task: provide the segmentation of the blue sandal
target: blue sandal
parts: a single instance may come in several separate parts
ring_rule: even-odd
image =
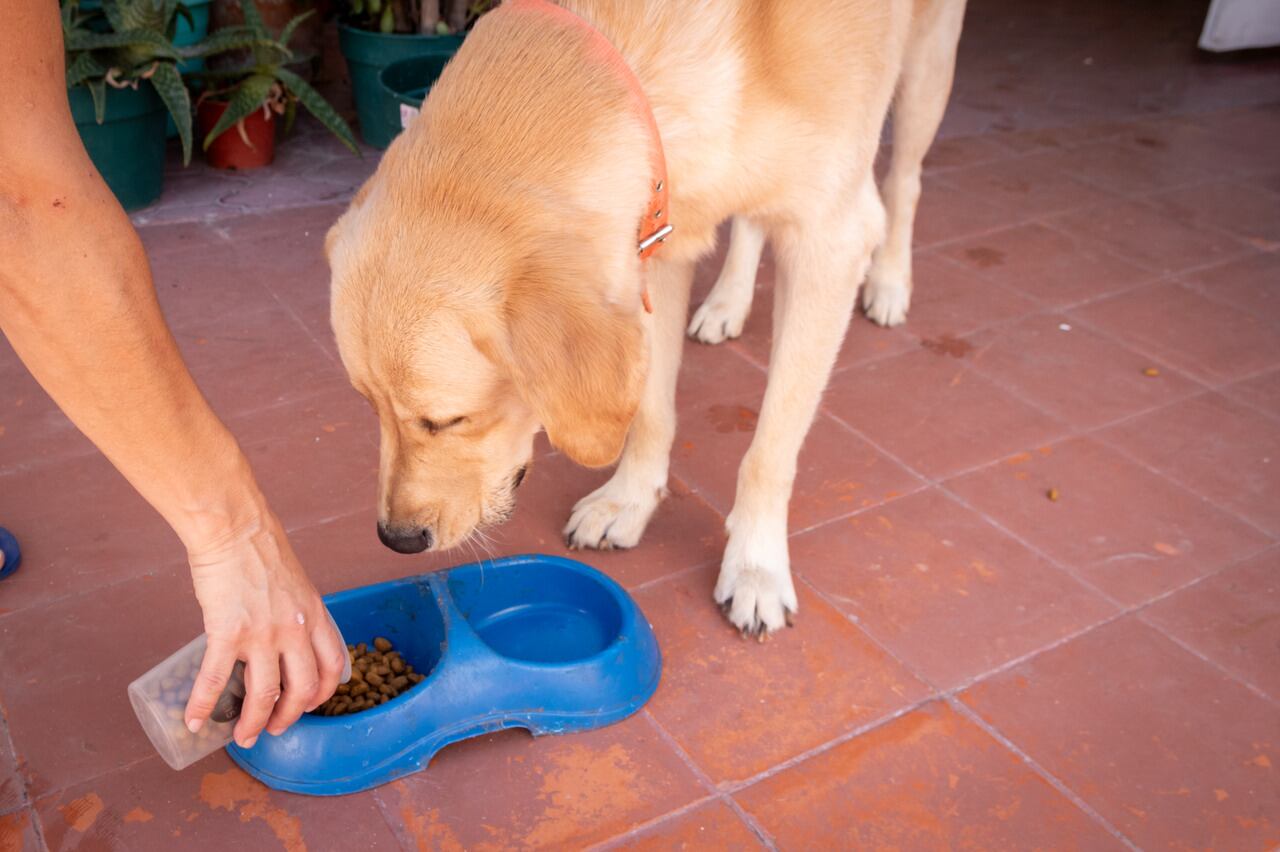
[[[21,561],[21,553],[17,541],[9,531],[0,526],[0,552],[4,555],[3,563],[0,567],[0,579],[4,579],[18,569]]]

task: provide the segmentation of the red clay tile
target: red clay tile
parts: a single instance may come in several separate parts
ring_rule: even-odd
[[[1117,194],[1148,193],[1208,178],[1211,174],[1194,161],[1179,157],[1163,155],[1157,149],[1136,147],[1113,141],[1106,141],[1081,146],[1057,155],[1053,163],[1058,169]]]
[[[276,307],[276,300],[257,269],[245,264],[239,254],[235,243],[214,236],[185,249],[153,253],[150,258],[154,285],[167,322],[173,328],[180,329],[190,325],[206,327],[219,324],[229,317]]]
[[[1048,223],[1082,241],[1090,241],[1107,251],[1157,272],[1176,272],[1230,259],[1247,251],[1245,243],[1229,236],[1184,224],[1150,204],[1133,201],[1118,201],[1053,217]]]
[[[224,753],[217,753],[182,772],[175,772],[156,757],[48,796],[36,804],[46,840],[52,849],[223,850],[230,848],[300,850],[335,848],[398,849],[396,837],[371,792],[326,799],[272,791],[237,768]]]
[[[1124,604],[1136,604],[1202,576],[1258,550],[1268,542],[1265,536],[1183,489],[1091,439],[1079,438],[1007,458],[999,463],[947,482],[947,487],[1006,528],[1081,575]],[[1048,498],[1050,488],[1057,490],[1057,501]]]
[[[928,341],[948,337],[957,337],[1025,315],[1035,309],[1035,304],[1029,299],[1015,291],[985,280],[937,256],[927,254],[916,257],[914,277],[917,283],[912,296],[912,306],[904,329],[916,338]]]
[[[1151,359],[1109,340],[1084,327],[1072,324],[1066,316],[1042,313],[1009,326],[975,335],[973,361],[978,371],[1074,426],[1088,429],[1163,404],[1199,391],[1201,387],[1166,367],[1154,378],[1143,373],[1153,367]]]
[[[188,324],[175,332],[184,356],[197,382],[215,410],[224,418],[302,397],[315,392],[316,386],[346,381],[344,372],[312,339],[308,331],[284,308],[274,305],[264,310],[243,312]]]
[[[918,249],[939,243],[970,236],[1014,223],[1021,217],[1017,209],[999,206],[952,185],[942,177],[926,176],[915,222],[913,243]]]
[[[6,814],[26,805],[25,783],[20,772],[17,761],[12,749],[12,741],[6,725],[0,719],[0,814]],[[0,842],[0,849],[5,848]]]
[[[712,599],[715,569],[678,576],[641,590],[636,597],[654,627],[664,654],[663,680],[648,710],[716,783],[744,780],[856,727],[889,714],[926,696],[927,689],[848,621],[801,584],[797,584],[800,608],[795,628],[780,631],[764,643],[743,639],[721,614]]]
[[[1014,153],[1021,154],[1072,148],[1105,140],[1123,133],[1128,124],[1108,122],[1048,127],[1012,132],[1002,132],[990,134],[992,140]]]
[[[1280,330],[1260,318],[1206,297],[1178,284],[1164,283],[1146,287],[1074,309],[1071,313],[1119,338],[1126,344],[1164,360],[1192,376],[1211,381],[1234,381],[1280,364]]]
[[[1188,275],[1185,281],[1193,288],[1207,296],[1226,302],[1261,319],[1280,325],[1280,253],[1256,253],[1246,257]]]
[[[45,606],[29,608],[0,618],[0,642],[7,650],[0,658],[0,689],[5,697],[8,726],[33,799],[155,754],[132,711],[126,692],[128,683],[202,632],[202,620],[185,565],[175,565],[157,574],[139,577]]]
[[[938,491],[930,490],[796,537],[792,546],[792,567],[887,649],[938,688],[947,690],[1107,617],[1115,608],[1074,579]]]
[[[690,368],[679,389],[680,420],[672,457],[672,471],[719,512],[727,515],[734,503],[739,465],[752,440],[764,389],[765,375],[726,352],[699,348],[685,354]],[[864,441],[821,413],[811,428],[799,458],[799,467],[789,514],[790,528],[802,529],[875,503],[917,487],[919,480]],[[833,387],[850,381],[843,372],[832,377]]]
[[[1280,784],[1276,783],[1280,752],[1274,733],[1280,729],[1280,710],[1131,617],[1099,629],[972,688],[963,696],[965,702],[1142,848],[1270,848],[1280,839]]]
[[[938,171],[958,168],[1007,159],[1009,155],[1008,149],[990,136],[982,135],[962,136],[936,139],[928,152],[924,162],[924,170],[929,171]]]
[[[375,791],[389,820],[395,823],[403,845],[424,849],[500,850],[504,849],[579,848],[610,838],[704,796],[706,792],[645,717],[637,715],[617,725],[592,732],[534,739],[519,730],[486,736],[448,747],[436,756],[427,769]]]
[[[1268,413],[1280,419],[1280,369],[1224,388],[1221,390],[1227,395]]]
[[[1280,534],[1280,429],[1272,418],[1215,394],[1205,394],[1108,428],[1103,437],[1176,481],[1273,533]]]
[[[376,505],[371,502],[367,507],[342,517],[301,527],[290,532],[289,539],[300,562],[319,591],[324,594],[442,569],[471,559],[471,552],[459,551],[447,553],[434,552],[412,555],[397,554],[381,544],[376,533]]]
[[[937,850],[1044,849],[1118,849],[1124,846],[989,735],[945,704],[934,703],[846,742],[735,794],[744,807],[757,819],[780,848],[811,849],[835,848]]]
[[[732,809],[720,801],[713,801],[660,823],[642,833],[619,840],[616,847],[643,852],[669,852],[673,850],[705,850],[709,852],[740,852],[765,848],[752,831]]]
[[[344,382],[337,385],[311,387],[313,396],[248,414],[231,420],[229,426],[239,440],[272,507],[288,530],[367,509],[376,505],[378,453],[378,435],[376,419],[367,403]]]
[[[1197,133],[1186,132],[1169,146],[1174,155],[1190,158],[1217,171],[1245,175],[1274,169],[1276,164],[1274,142],[1280,132],[1280,117],[1272,104],[1237,110],[1222,110],[1178,118],[1179,122]]]
[[[45,848],[38,833],[36,822],[30,809],[25,808],[0,817],[0,848],[9,852],[34,852]]]
[[[1280,701],[1280,668],[1275,665],[1275,651],[1280,645],[1280,620],[1275,616],[1280,610],[1280,554],[1274,549],[1226,570],[1154,604],[1143,612],[1142,618],[1182,641],[1247,682]]]
[[[947,172],[946,179],[950,184],[978,199],[1015,213],[1017,218],[1024,219],[1057,213],[1110,200],[1114,195],[1073,177],[1062,168],[1063,155],[1056,151],[1019,157]]]
[[[175,534],[100,454],[72,458],[0,478],[0,522],[18,538],[23,550],[23,565],[17,573],[5,579],[0,611],[12,611],[90,589],[167,565],[185,564],[185,552]]]
[[[0,397],[0,473],[28,469],[48,462],[95,453],[96,449],[61,411],[0,338],[0,385],[4,390]]]
[[[1091,239],[1080,239],[1038,223],[1032,223],[962,241],[940,250],[946,255],[962,263],[988,281],[1015,289],[1049,305],[1066,306],[1129,288],[1151,280],[1153,274],[1104,250]]]
[[[1215,228],[1227,231],[1258,248],[1275,249],[1280,247],[1280,198],[1268,191],[1251,187],[1242,182],[1228,181],[1214,181],[1176,189],[1150,197],[1147,201],[1174,219],[1200,229]]]
[[[972,344],[964,339],[944,338],[926,344],[930,348],[844,371],[827,395],[826,408],[908,465],[930,477],[942,477],[1000,457],[1022,447],[1042,443],[1062,433],[1062,425],[999,388],[972,368]]]

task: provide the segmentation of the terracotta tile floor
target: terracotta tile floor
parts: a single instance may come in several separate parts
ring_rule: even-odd
[[[888,332],[855,317],[828,394],[800,460],[790,548],[802,611],[796,627],[763,644],[740,640],[710,601],[738,463],[753,434],[769,351],[773,264],[766,253],[745,337],[717,348],[687,344],[671,492],[638,550],[586,557],[631,590],[655,627],[666,657],[663,684],[644,712],[593,734],[541,739],[510,731],[446,749],[425,772],[369,793],[325,801],[267,791],[219,755],[180,775],[153,756],[126,703],[125,683],[200,629],[181,553],[172,535],[68,423],[0,342],[0,520],[23,540],[26,564],[0,587],[0,849],[458,849],[619,847],[736,849],[1275,848],[1280,839],[1280,145],[1280,53],[1213,58],[1194,51],[1203,2],[971,2],[953,100],[928,168],[917,236],[915,308],[906,327]],[[374,538],[375,423],[345,382],[329,332],[323,234],[377,158],[352,159],[312,127],[282,149],[278,165],[250,176],[173,170],[163,202],[135,216],[152,259],[161,301],[198,380],[241,440],[313,577],[324,592],[450,565],[470,552],[410,560],[383,549]],[[559,530],[573,502],[607,475],[578,468],[543,444],[513,521],[493,533],[495,552],[563,552]],[[700,268],[698,294],[716,278],[718,256]]]

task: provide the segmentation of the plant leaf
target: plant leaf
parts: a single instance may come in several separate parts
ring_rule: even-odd
[[[275,81],[270,75],[255,74],[247,79],[235,90],[225,111],[203,141],[202,146],[205,151],[218,136],[263,105]]]
[[[183,58],[206,57],[217,54],[260,47],[267,49],[276,48],[275,41],[268,36],[264,37],[245,27],[234,27],[219,30],[197,44],[177,49]]]
[[[162,62],[156,68],[150,80],[172,117],[182,144],[184,165],[189,164],[191,156],[193,142],[191,101],[189,93],[176,66],[172,63]]]
[[[175,17],[180,17],[186,20],[188,26],[193,30],[195,29],[195,21],[192,12],[186,4],[177,2],[175,10]]]
[[[158,33],[146,30],[126,30],[121,32],[105,33],[96,33],[85,31],[77,31],[68,36],[64,48],[69,51],[118,49],[128,50],[140,57],[140,61],[148,61],[155,58],[179,59],[180,54],[170,41]]]
[[[276,76],[310,113],[314,116],[344,144],[352,152],[362,156],[350,126],[319,93],[298,75],[284,68],[276,69]]]
[[[240,0],[240,5],[242,8],[245,25],[256,32],[261,35],[266,35],[268,32],[257,6],[255,0]]]
[[[283,131],[285,135],[290,134],[296,121],[297,111],[297,101],[296,97],[286,98],[287,102],[285,109],[284,118],[284,126]]]
[[[285,26],[282,30],[278,40],[281,45],[287,47],[299,25],[315,13],[314,9],[302,13],[292,18]]]
[[[108,20],[113,30],[118,31],[129,29],[122,12],[116,0],[103,0],[102,5],[102,9]]]
[[[68,88],[82,83],[92,78],[102,78],[108,70],[89,52],[82,52],[77,54],[75,58],[68,67],[66,71],[66,84]]]
[[[95,120],[100,125],[105,121],[105,113],[106,85],[103,79],[88,80],[86,84],[89,89],[94,102],[95,114]]]

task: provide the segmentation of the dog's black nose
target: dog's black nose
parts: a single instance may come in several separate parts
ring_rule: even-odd
[[[400,527],[392,526],[379,522],[377,527],[378,537],[384,545],[394,551],[404,554],[413,554],[422,552],[430,549],[433,543],[433,536],[431,530],[427,528]]]

